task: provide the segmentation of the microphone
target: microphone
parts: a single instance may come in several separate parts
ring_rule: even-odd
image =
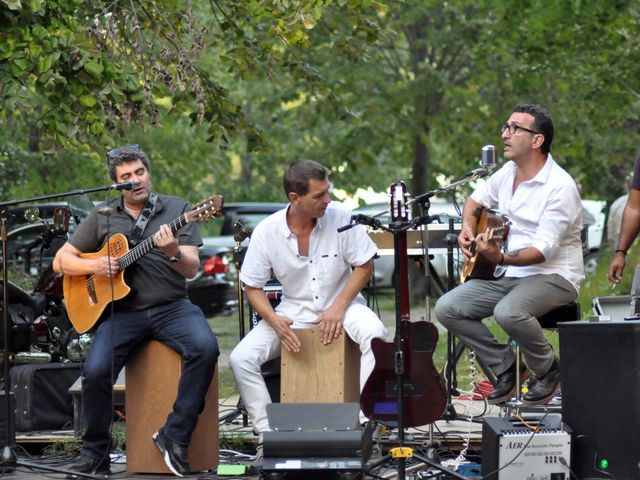
[[[486,169],[491,174],[496,167],[497,161],[497,153],[495,145],[486,145],[482,147],[481,156],[481,161],[482,167]]]
[[[108,187],[107,190],[114,190],[118,191],[123,190],[132,190],[141,184],[138,182],[134,182],[130,180],[127,180],[127,181],[120,183],[113,184]]]

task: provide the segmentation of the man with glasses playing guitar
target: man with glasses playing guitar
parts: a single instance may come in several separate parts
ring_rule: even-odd
[[[526,364],[535,377],[529,383],[529,389],[522,401],[530,405],[547,403],[557,392],[560,382],[559,363],[536,318],[577,298],[579,285],[584,277],[581,238],[582,225],[580,196],[572,177],[553,160],[550,151],[553,134],[553,122],[548,112],[536,105],[518,105],[502,129],[504,157],[508,162],[475,190],[464,206],[461,232],[458,239],[461,250],[468,261],[478,254],[493,265],[503,267],[504,274],[498,278],[493,275],[476,278],[472,275],[463,283],[440,298],[435,307],[437,319],[471,349],[475,351],[482,364],[492,369],[496,379],[495,389],[488,397],[489,403],[498,404],[511,398],[516,389],[516,359],[510,344],[500,344],[481,320],[492,315],[496,321],[521,348]],[[509,220],[509,231],[503,251],[487,231],[477,231],[482,217],[488,209],[495,209]]]
[[[202,405],[213,376],[219,351],[216,338],[200,309],[188,301],[185,279],[195,275],[199,266],[198,247],[202,242],[196,221],[219,211],[221,198],[205,201],[193,210],[183,199],[152,193],[149,158],[137,145],[127,145],[107,153],[108,171],[113,183],[126,187],[122,194],[95,207],[54,258],[54,270],[65,275],[65,299],[70,319],[80,333],[96,325],[95,335],[83,369],[82,397],[85,426],[81,456],[71,468],[77,472],[102,475],[110,474],[111,424],[113,415],[112,396],[113,383],[133,350],[145,340],[156,339],[180,354],[184,361],[177,397],[166,423],[152,438],[169,468],[177,476],[190,474],[187,450]]]

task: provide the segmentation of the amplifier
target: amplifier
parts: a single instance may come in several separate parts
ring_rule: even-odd
[[[500,417],[488,417],[484,419],[482,437],[482,478],[489,480],[510,480],[514,479],[531,480],[570,480],[571,433],[562,423],[560,415],[548,415],[541,421],[527,419],[527,424],[536,426],[539,430],[535,433],[520,420]]]

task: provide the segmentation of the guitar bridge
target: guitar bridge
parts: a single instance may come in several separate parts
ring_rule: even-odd
[[[422,396],[424,393],[424,385],[414,382],[403,382],[403,397],[416,396]],[[385,395],[390,398],[398,397],[398,386],[396,380],[387,380],[385,383]]]

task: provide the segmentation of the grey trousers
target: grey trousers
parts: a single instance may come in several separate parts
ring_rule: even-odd
[[[505,277],[495,280],[470,280],[446,293],[436,303],[435,314],[439,322],[466,345],[475,352],[482,364],[492,369],[496,376],[508,370],[515,361],[515,355],[510,344],[500,344],[481,320],[494,314],[496,321],[520,347],[527,365],[537,376],[543,376],[551,367],[554,356],[553,349],[543,334],[543,330],[536,318],[558,307],[574,301],[577,297],[577,292],[571,283],[558,274],[539,274],[523,278]]]

